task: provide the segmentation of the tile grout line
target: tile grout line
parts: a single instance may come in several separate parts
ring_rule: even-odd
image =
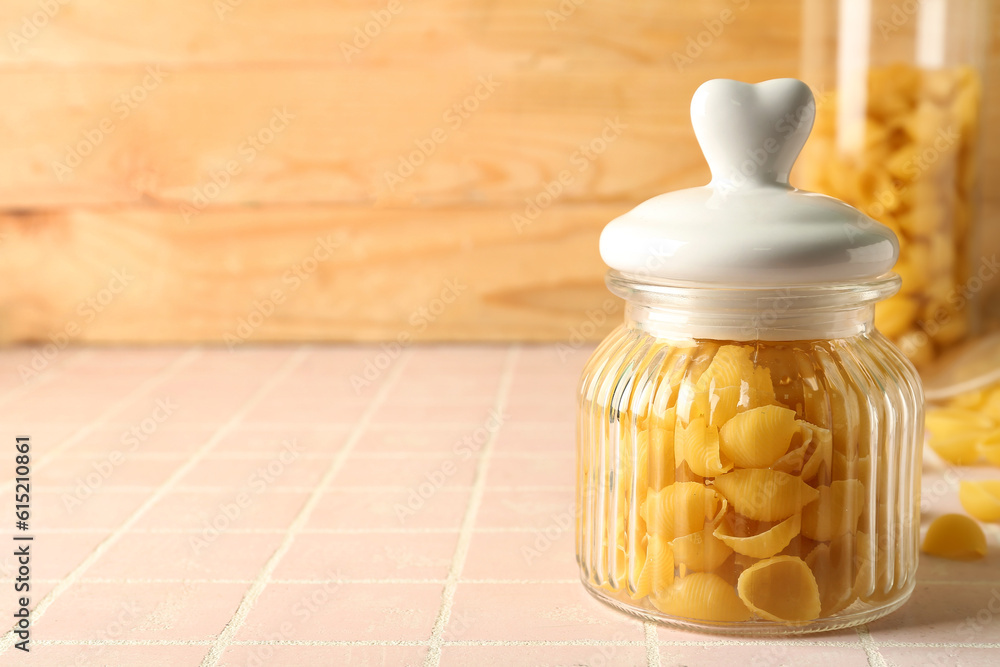
[[[888,667],[887,663],[881,653],[877,645],[871,637],[867,624],[861,624],[856,627],[856,631],[862,647],[866,654],[869,667]]]
[[[661,659],[656,624],[650,621],[643,621],[646,649],[647,667],[661,667]]]
[[[213,642],[200,664],[204,667],[216,666],[224,652],[234,641],[236,634],[243,625],[251,610],[267,585],[272,574],[290,548],[294,539],[308,520],[330,483],[340,471],[367,428],[368,424],[402,373],[412,352],[407,350],[397,361],[353,427],[346,440],[309,496],[284,533],[284,539],[260,570],[241,600],[233,615]]]
[[[211,449],[221,441],[240,421],[245,414],[305,359],[307,348],[300,348],[283,363],[279,369],[252,394],[238,411],[224,424],[181,466],[117,528],[97,545],[94,550],[40,601],[32,611],[29,622],[33,625],[56,599],[75,582],[107,551],[157,502],[185,475],[199,463]],[[0,638],[0,654],[6,652],[15,642],[14,626]]]
[[[502,429],[502,425],[490,434],[477,463],[473,486],[461,525],[454,554],[442,595],[442,602],[429,639],[429,648],[423,664],[426,667],[438,667],[441,657],[444,631],[449,620],[454,597],[465,562],[473,534],[473,528],[484,493],[488,467],[498,434]],[[514,372],[520,349],[518,345],[512,345],[508,350],[501,375],[493,408],[495,414],[503,415],[513,381]]]
[[[175,375],[200,355],[201,351],[197,349],[192,349],[182,354],[175,359],[165,368],[143,381],[93,420],[80,428],[38,459],[33,468],[33,472],[37,472],[59,456],[64,451],[88,436],[100,426],[110,421],[111,417],[132,403],[140,396],[152,390]],[[13,480],[9,482],[0,482],[0,490],[5,490]]]

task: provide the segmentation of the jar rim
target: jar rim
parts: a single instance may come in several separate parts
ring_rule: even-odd
[[[628,274],[612,269],[607,272],[605,282],[611,292],[627,301],[654,307],[673,308],[695,308],[699,307],[756,310],[762,308],[773,308],[779,303],[783,310],[805,311],[864,307],[892,296],[900,289],[901,279],[896,273],[890,272],[869,280],[835,283],[822,283],[791,285],[752,286],[664,280]]]

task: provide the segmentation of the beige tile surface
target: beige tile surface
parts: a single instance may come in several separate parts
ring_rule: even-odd
[[[897,613],[865,628],[790,639],[737,639],[682,632],[644,624],[593,601],[577,581],[572,514],[574,471],[573,396],[587,349],[563,354],[553,346],[417,346],[386,362],[378,347],[239,348],[68,349],[29,383],[0,377],[0,421],[5,439],[25,432],[33,437],[33,645],[29,663],[11,644],[9,633],[0,640],[0,665],[579,665],[600,666],[728,664],[775,667],[779,665],[994,665],[1000,652],[1000,532],[989,526],[990,556],[973,564],[923,558],[913,600]],[[986,476],[983,470],[949,471],[929,457],[923,487],[926,516],[957,510],[955,479]],[[0,568],[0,614],[12,614],[13,559],[2,551]],[[0,464],[0,517],[12,512],[11,467]],[[32,356],[24,348],[0,353],[11,369]],[[176,405],[167,416],[156,409],[169,399]]]

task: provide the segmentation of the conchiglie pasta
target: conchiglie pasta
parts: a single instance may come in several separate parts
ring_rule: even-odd
[[[790,556],[777,556],[751,565],[740,575],[737,586],[739,597],[748,608],[763,618],[780,622],[804,622],[817,618],[822,611],[818,586],[810,568],[802,559]]]
[[[703,530],[706,524],[715,519],[723,509],[722,500],[714,490],[696,482],[677,482],[658,491],[649,493],[646,502],[639,512],[647,523],[647,529],[651,535],[659,535],[669,540]]]
[[[928,528],[922,547],[925,553],[935,556],[957,560],[972,560],[984,557],[987,552],[986,538],[980,526],[972,519],[966,516],[958,514],[946,514],[936,518]]]
[[[781,457],[788,449],[793,435],[798,428],[794,411],[780,406],[763,406],[740,413],[725,423],[720,432],[720,444],[723,455],[737,466],[747,468],[757,468],[768,467]]]
[[[856,597],[854,586],[854,536],[846,534],[828,543],[820,543],[810,551],[805,560],[816,580],[820,596],[821,606],[820,613],[824,616],[835,614],[850,605]]]
[[[961,504],[968,513],[981,521],[994,522],[1000,521],[1000,481],[960,481],[959,497]]]
[[[728,545],[713,535],[711,527],[682,537],[675,538],[671,543],[676,565],[682,565],[691,571],[715,571],[734,551]]]
[[[689,619],[717,622],[736,622],[750,620],[751,613],[737,595],[732,586],[716,574],[700,572],[696,572],[675,580],[672,586],[661,594],[650,597],[651,604],[659,610],[672,616]]]
[[[636,589],[631,597],[636,600],[652,594],[658,594],[666,589],[673,583],[675,575],[675,562],[672,548],[668,540],[658,535],[650,535],[645,552],[644,565],[636,581]]]
[[[780,471],[765,469],[744,469],[727,473],[716,478],[713,486],[734,508],[737,513],[752,519],[763,521],[779,521],[787,518],[818,498],[820,494],[800,478]]]
[[[710,477],[724,473],[732,468],[732,464],[728,461],[721,458],[720,449],[719,430],[715,427],[706,425],[704,417],[700,417],[693,420],[686,426],[678,426],[675,433],[675,458],[677,462],[685,461],[694,473],[703,477]]]
[[[801,520],[799,514],[794,514],[788,518],[756,534],[738,535],[733,534],[732,522],[722,521],[713,534],[737,553],[755,558],[768,558],[782,551],[800,531]]]
[[[864,505],[864,488],[861,482],[854,479],[833,482],[830,486],[819,487],[817,499],[803,508],[801,531],[804,536],[820,541],[828,541],[855,530]]]

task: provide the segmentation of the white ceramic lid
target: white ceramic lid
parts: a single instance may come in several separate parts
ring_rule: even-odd
[[[748,286],[775,286],[862,281],[891,271],[899,255],[898,240],[890,229],[843,202],[824,195],[798,190],[788,184],[789,173],[812,128],[816,106],[809,86],[795,79],[778,79],[753,84],[717,78],[700,85],[692,100],[691,113],[695,133],[713,175],[709,185],[667,193],[650,199],[609,223],[600,237],[601,256],[611,268],[640,279]]]

